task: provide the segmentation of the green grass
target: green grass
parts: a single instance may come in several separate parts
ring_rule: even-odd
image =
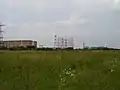
[[[5,51],[7,52],[0,52],[0,90],[120,90],[120,51],[69,51],[64,51],[44,52],[9,52]]]

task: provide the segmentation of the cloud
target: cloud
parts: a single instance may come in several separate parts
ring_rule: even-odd
[[[85,44],[92,45],[102,45],[106,44],[111,47],[119,47],[120,42],[118,42],[120,31],[119,33],[120,25],[119,27],[120,19],[120,11],[119,13],[120,5],[120,1],[118,0],[67,0],[1,0],[0,3],[0,11],[1,11],[0,15],[1,19],[0,20],[7,25],[4,29],[6,31],[4,35],[6,40],[7,39],[17,39],[15,38],[24,39],[35,39],[39,41],[39,43],[41,43],[47,46],[52,46],[53,44],[53,35],[56,34],[60,36],[73,36],[75,39],[75,44],[76,48],[81,46],[83,41],[87,43]]]
[[[116,5],[120,4],[120,0],[113,0],[113,3]]]
[[[38,11],[44,10],[50,8],[54,9],[55,8],[62,8],[71,3],[70,2],[69,0],[64,0],[66,1],[62,0],[4,0],[3,2],[5,6],[6,4],[6,7],[13,8],[11,9],[16,8],[26,9],[37,10],[37,11],[40,10]]]
[[[109,6],[111,9],[112,10],[120,10],[120,0],[108,0],[107,2]]]
[[[64,20],[53,22],[53,24],[62,25],[68,25],[70,28],[70,26],[79,25],[85,24],[89,22],[89,20],[86,20],[88,19],[81,16],[78,15],[78,14],[74,14],[72,15],[66,20]]]

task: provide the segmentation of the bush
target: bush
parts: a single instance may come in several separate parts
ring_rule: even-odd
[[[0,46],[0,50],[7,50],[8,48],[3,46],[1,48]]]
[[[44,51],[53,51],[55,49],[51,48],[37,48],[38,51],[41,51],[39,50]]]

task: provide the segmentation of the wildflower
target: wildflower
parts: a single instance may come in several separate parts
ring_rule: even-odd
[[[109,71],[113,72],[116,71],[112,69]]]

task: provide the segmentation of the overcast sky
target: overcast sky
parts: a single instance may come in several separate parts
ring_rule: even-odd
[[[75,46],[78,47],[82,47],[82,42],[84,42],[88,45],[93,46],[102,46],[106,45],[110,47],[116,47],[120,48],[120,0],[0,0],[0,22],[7,25],[2,29],[6,31],[5,32],[4,35],[5,39],[29,39],[36,40],[41,44],[45,45],[46,46],[52,46],[53,44],[53,35],[56,34],[59,36],[73,36],[74,38]]]

